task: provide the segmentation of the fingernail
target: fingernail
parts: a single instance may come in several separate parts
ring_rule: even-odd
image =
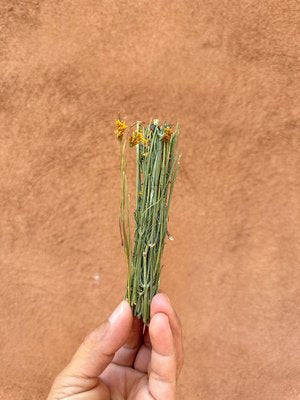
[[[171,302],[167,294],[165,293],[163,293],[168,303],[171,304]]]
[[[113,312],[109,317],[108,319],[111,323],[115,323],[119,318],[123,312],[124,310],[124,301],[122,301],[116,308]]]

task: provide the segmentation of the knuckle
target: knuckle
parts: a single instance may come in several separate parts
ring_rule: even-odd
[[[151,374],[152,378],[156,381],[169,384],[175,385],[176,381],[173,374],[160,374],[154,371],[152,371]]]

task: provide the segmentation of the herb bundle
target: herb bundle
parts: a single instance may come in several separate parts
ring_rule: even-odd
[[[149,322],[150,316],[150,306],[152,298],[158,291],[160,281],[161,261],[166,235],[172,240],[167,229],[170,204],[179,164],[179,156],[177,148],[178,138],[180,129],[178,123],[174,130],[171,125],[166,123],[159,127],[159,120],[150,121],[146,126],[138,120],[135,131],[127,138],[126,132],[127,126],[125,122],[117,118],[115,134],[121,143],[121,185],[122,189],[121,200],[120,227],[122,241],[128,264],[128,272],[126,296],[135,316],[142,319],[145,324]],[[128,146],[136,148],[136,208],[134,214],[135,225],[134,246],[132,244],[131,236],[129,195],[126,171],[127,163],[127,152]]]

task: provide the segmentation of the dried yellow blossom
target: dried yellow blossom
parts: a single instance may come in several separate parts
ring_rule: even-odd
[[[147,140],[141,133],[140,136],[141,134],[140,139],[140,141],[144,144],[142,145],[147,145],[149,141],[148,142],[148,138]]]
[[[138,144],[140,140],[139,132],[133,132],[131,136],[129,138],[129,143],[131,147],[132,147]]]
[[[118,119],[115,122],[115,124],[116,128],[115,133],[118,139],[121,140],[125,131],[127,127],[126,122]]]
[[[147,146],[148,142],[148,139],[144,138],[142,132],[133,132],[130,138],[129,139],[129,143],[131,147],[132,147],[140,143],[140,142]]]
[[[164,130],[164,134],[163,139],[164,141],[168,141],[170,140],[172,135],[173,135],[173,131],[170,127],[166,127]]]

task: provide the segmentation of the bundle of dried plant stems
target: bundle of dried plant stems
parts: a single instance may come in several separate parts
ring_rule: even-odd
[[[128,273],[126,297],[132,308],[134,315],[142,319],[145,324],[149,323],[150,315],[150,306],[152,298],[158,291],[160,282],[161,262],[166,235],[172,240],[167,230],[169,209],[179,164],[179,156],[177,146],[180,129],[178,123],[174,129],[170,124],[165,123],[159,127],[159,120],[151,120],[147,126],[139,120],[135,124],[135,131],[128,135],[126,122],[118,118],[116,122],[116,128],[115,133],[121,144],[121,202],[120,223],[121,237],[128,264]],[[127,156],[128,146],[136,148],[136,208],[134,214],[135,225],[134,246],[131,238],[129,192],[126,172],[127,166]]]

